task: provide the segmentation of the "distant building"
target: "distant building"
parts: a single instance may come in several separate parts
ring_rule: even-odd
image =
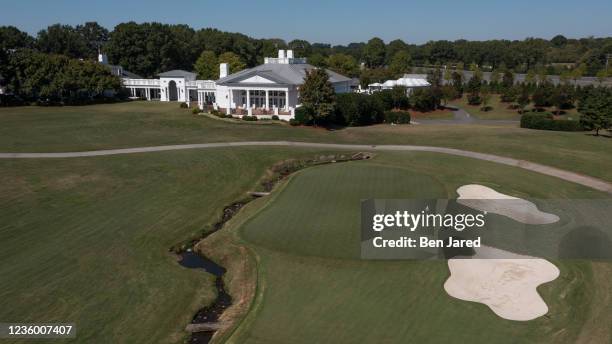
[[[368,85],[368,89],[370,93],[386,89],[391,89],[397,86],[405,87],[407,90],[407,94],[410,94],[414,89],[426,87],[430,87],[431,85],[427,80],[427,75],[423,74],[404,74],[403,77],[396,80],[388,80],[383,83],[374,83]]]
[[[176,70],[160,73],[158,79],[144,79],[127,76],[123,78],[123,85],[131,91],[133,97],[141,97],[151,100],[187,102],[188,103],[197,101],[200,108],[209,105],[228,114],[243,115],[254,115],[264,117],[269,117],[273,115],[286,116],[285,119],[293,118],[296,109],[299,105],[299,89],[303,82],[307,72],[317,67],[307,64],[306,58],[294,58],[292,50],[279,50],[278,57],[274,58],[265,58],[264,64],[229,75],[229,66],[225,63],[220,64],[219,80],[196,80],[196,74],[188,71]],[[350,92],[353,85],[351,79],[327,69],[330,82],[337,93],[345,93]]]

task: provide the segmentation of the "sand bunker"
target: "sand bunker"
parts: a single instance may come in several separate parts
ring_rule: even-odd
[[[448,264],[451,275],[444,284],[444,288],[449,295],[462,300],[482,303],[486,305],[496,314],[505,319],[520,321],[532,320],[548,313],[548,307],[536,290],[539,285],[555,280],[559,275],[560,271],[555,265],[543,259],[525,256],[489,247],[475,248],[476,254],[472,259],[449,259]]]
[[[559,221],[559,217],[556,215],[540,211],[535,204],[529,201],[500,193],[488,187],[475,184],[461,186],[456,190],[459,195],[458,203],[477,210],[493,213],[508,217],[516,221],[526,224],[536,225],[543,224],[550,224]]]

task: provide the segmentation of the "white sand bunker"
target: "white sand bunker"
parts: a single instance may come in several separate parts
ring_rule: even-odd
[[[516,221],[526,224],[536,225],[541,224],[550,224],[559,221],[559,217],[556,215],[540,211],[535,204],[529,201],[500,193],[488,187],[475,184],[461,186],[456,190],[459,195],[458,203],[477,210],[493,213],[508,217]]]
[[[473,259],[449,259],[448,264],[451,275],[444,284],[444,288],[449,295],[462,300],[482,303],[486,305],[496,314],[505,319],[519,321],[528,321],[544,315],[548,312],[548,307],[536,290],[539,285],[555,280],[559,275],[560,271],[555,265],[543,259],[524,256],[489,247],[477,248]]]

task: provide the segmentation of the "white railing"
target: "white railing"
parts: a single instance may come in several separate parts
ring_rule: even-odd
[[[277,58],[265,57],[264,60],[264,64],[306,64],[308,59],[304,58],[288,58],[290,57]]]
[[[186,86],[192,88],[196,88],[200,90],[215,90],[216,84],[214,81],[210,80],[196,80],[194,81],[188,81],[186,82]]]
[[[160,80],[158,79],[139,79],[123,78],[123,85],[126,86],[131,86],[152,87],[159,87],[160,85]]]

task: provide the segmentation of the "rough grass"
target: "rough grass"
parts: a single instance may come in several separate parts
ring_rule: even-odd
[[[181,268],[168,250],[170,246],[199,235],[218,219],[224,206],[245,196],[245,192],[253,188],[268,167],[279,160],[313,154],[302,150],[240,148],[202,151],[169,152],[123,156],[76,159],[0,160],[0,266],[0,320],[10,322],[76,322],[78,336],[73,342],[88,343],[152,343],[181,342],[186,333],[182,331],[197,309],[211,301],[214,296],[211,276],[203,272]]]
[[[457,125],[399,126],[381,125],[332,131],[300,127],[230,123],[192,114],[187,110],[178,108],[177,103],[140,102],[78,107],[45,108],[40,107],[0,108],[0,152],[24,152],[75,151],[187,143],[258,140],[283,140],[375,144],[403,144],[445,146],[501,155],[540,163],[612,181],[612,160],[609,155],[612,150],[612,139],[601,137],[594,137],[585,133],[554,132],[522,129],[515,125]]]
[[[259,293],[250,311],[230,342],[263,343],[294,343],[329,342],[338,343],[375,342],[379,343],[430,342],[511,343],[517,342],[560,343],[573,343],[588,330],[597,329],[597,335],[586,334],[591,341],[609,337],[611,329],[606,325],[595,325],[603,310],[601,302],[607,302],[606,287],[612,279],[611,272],[598,268],[600,274],[595,281],[591,263],[575,261],[554,262],[561,269],[561,276],[553,282],[541,286],[539,290],[551,309],[548,315],[529,322],[514,322],[499,318],[484,305],[457,300],[448,296],[441,287],[449,273],[444,261],[362,261],[355,256],[359,249],[359,200],[368,197],[453,197],[458,186],[470,183],[480,183],[512,195],[546,198],[585,198],[606,196],[571,184],[517,169],[455,157],[444,157],[423,153],[393,154],[378,154],[372,161],[317,167],[301,171],[268,200],[255,205],[259,210],[246,212],[247,216],[252,216],[240,230],[241,235],[259,256]]]

